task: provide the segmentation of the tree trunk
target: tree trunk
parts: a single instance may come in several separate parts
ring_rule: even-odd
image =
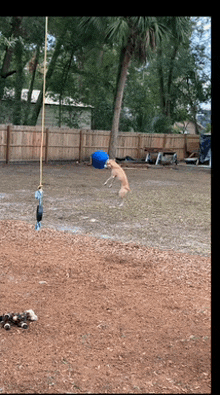
[[[171,117],[171,90],[173,79],[174,62],[177,54],[178,48],[179,47],[178,42],[174,47],[173,53],[170,60],[170,67],[168,76],[167,91],[166,111],[166,115],[169,117]]]
[[[46,87],[45,91],[47,91],[49,85],[50,79],[52,76],[58,56],[59,56],[61,47],[63,40],[63,34],[58,40],[49,66],[48,70],[46,74]],[[42,85],[40,93],[38,97],[38,99],[34,107],[32,115],[30,121],[30,125],[36,126],[37,120],[42,106],[43,98],[43,82]]]
[[[196,105],[192,105],[191,108],[193,119],[195,126],[195,134],[198,135],[199,135],[199,131],[196,117],[197,113],[197,107]]]
[[[109,157],[113,159],[116,157],[116,151],[118,135],[119,127],[119,123],[121,111],[123,95],[127,76],[128,69],[131,61],[132,53],[132,48],[131,50],[129,43],[124,51],[124,49],[122,50],[124,54],[124,55],[121,62],[121,70],[120,75],[118,80],[117,93],[116,91],[115,103],[113,119],[109,145]]]
[[[166,112],[166,103],[164,87],[163,69],[162,68],[162,49],[160,48],[158,48],[158,52],[157,67],[159,78],[160,91],[160,95],[161,109],[163,114],[167,113]]]
[[[76,49],[73,45],[72,50],[70,56],[70,58],[66,65],[64,66],[62,79],[61,84],[61,88],[59,96],[59,119],[58,124],[60,128],[62,125],[62,104],[63,93],[66,83],[69,71],[71,66],[74,53],[74,52]]]
[[[5,53],[1,70],[0,75],[0,98],[1,100],[4,93],[5,81],[7,77],[17,72],[15,71],[17,70],[9,70],[14,49],[11,47],[6,47],[5,49]],[[19,36],[20,26],[22,22],[23,16],[13,16],[12,19],[11,23],[12,27],[10,34],[10,36],[18,37]]]
[[[118,87],[120,78],[123,65],[123,60],[125,56],[126,51],[126,47],[122,47],[120,54],[119,63],[117,73],[116,84],[114,92],[113,110],[114,111],[116,100]]]
[[[13,115],[13,124],[16,125],[20,125],[21,121],[21,115],[22,111],[21,102],[21,96],[24,78],[23,77],[23,72],[22,57],[23,49],[22,45],[20,41],[16,41],[15,52],[15,57],[16,67],[17,73],[16,71],[15,86],[15,99]]]
[[[24,122],[23,124],[26,125],[28,124],[29,112],[30,111],[31,99],[34,83],[35,80],[36,70],[39,58],[40,50],[40,45],[37,46],[37,47],[33,70],[32,77],[28,93],[27,103],[25,111]]]

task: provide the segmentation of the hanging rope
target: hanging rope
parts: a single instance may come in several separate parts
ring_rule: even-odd
[[[38,189],[43,187],[42,186],[43,166],[43,142],[44,134],[45,114],[45,99],[46,79],[46,67],[47,47],[47,39],[48,21],[48,17],[46,17],[45,22],[45,43],[44,58],[44,62],[43,81],[43,95],[42,114],[42,124],[41,141],[40,160],[40,183]]]
[[[41,222],[43,215],[43,205],[42,201],[43,197],[42,181],[43,173],[43,143],[44,135],[45,113],[45,101],[46,79],[46,67],[47,45],[47,39],[48,21],[48,17],[45,17],[45,40],[44,61],[43,82],[43,93],[42,114],[42,122],[41,139],[40,160],[40,182],[38,188],[38,189],[35,193],[35,199],[39,199],[39,205],[37,206],[37,210],[36,214],[37,224],[36,224],[34,229],[39,230],[41,226]]]

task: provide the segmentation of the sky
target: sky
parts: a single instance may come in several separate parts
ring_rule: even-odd
[[[211,79],[211,17],[201,16],[197,21],[197,27],[198,29],[194,31],[194,32],[191,39],[192,41],[192,45],[200,44],[203,43],[205,47],[205,53],[208,57],[210,59],[206,59],[206,62],[204,68],[205,73],[209,75]],[[209,102],[205,103],[201,103],[201,107],[202,109],[211,110],[211,99]],[[204,24],[204,32],[200,33],[199,29],[203,22]]]

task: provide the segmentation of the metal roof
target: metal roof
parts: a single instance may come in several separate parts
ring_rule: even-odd
[[[94,107],[90,105],[84,104],[81,102],[77,102],[73,99],[70,97],[65,97],[61,102],[62,105],[86,108],[94,108]],[[59,94],[55,94],[51,92],[46,92],[45,99],[45,104],[54,105],[59,105]],[[14,98],[15,92],[14,87],[13,89],[9,89],[5,88],[4,97],[5,100],[8,97]],[[31,99],[31,103],[36,103],[39,95],[41,91],[36,89],[32,91]],[[22,89],[21,98],[22,100],[27,101],[28,95],[28,89]]]

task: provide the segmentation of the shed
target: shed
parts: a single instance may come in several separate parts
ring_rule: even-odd
[[[93,106],[84,104],[81,102],[77,102],[70,97],[66,97],[61,101],[62,111],[61,126],[77,127],[82,128],[86,128],[91,129],[92,117],[92,110]],[[55,127],[59,126],[59,95],[51,92],[47,92],[45,96],[45,126],[50,127]],[[37,101],[38,97],[40,93],[40,90],[33,90],[31,98],[31,105],[34,105]],[[21,99],[27,102],[28,93],[28,89],[22,89]],[[42,114],[42,110],[41,108],[36,125],[41,125]]]
[[[61,127],[80,128],[91,129],[92,121],[92,112],[93,106],[85,104],[81,102],[77,102],[70,97],[65,97],[61,102]],[[47,92],[45,99],[45,127],[55,127],[59,126],[59,112],[60,108],[59,95],[51,92]],[[13,101],[15,94],[14,88],[12,89],[5,88],[4,93],[3,100],[12,99]],[[38,97],[40,93],[40,90],[33,90],[31,97],[31,106],[34,106],[37,101]],[[21,101],[24,107],[27,101],[28,97],[28,89],[22,89],[21,97]],[[37,121],[36,125],[41,125],[42,114],[42,110],[41,108]],[[9,114],[8,118],[6,122],[11,122],[12,114]]]

